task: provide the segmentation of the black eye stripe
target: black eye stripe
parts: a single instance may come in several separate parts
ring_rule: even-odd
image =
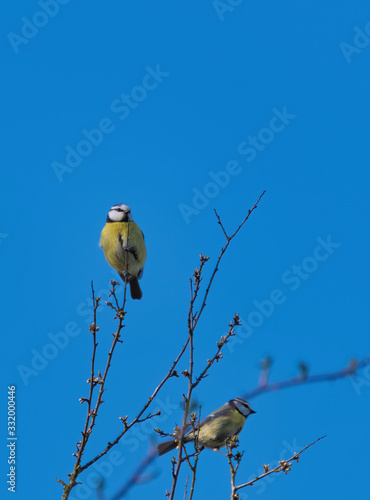
[[[250,411],[251,411],[251,407],[250,407],[249,403],[244,400],[240,398],[235,398],[234,402],[235,401],[239,403],[240,404],[241,404]]]
[[[112,210],[119,212],[125,212],[125,210],[121,208],[112,208]],[[129,211],[126,211],[126,213],[130,213],[130,209]]]

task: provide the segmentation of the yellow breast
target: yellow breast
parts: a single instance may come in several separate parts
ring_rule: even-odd
[[[100,244],[103,249],[106,259],[111,266],[119,273],[127,272],[132,276],[140,276],[145,264],[146,256],[146,249],[144,239],[141,231],[138,225],[134,222],[114,222],[105,224],[101,234]],[[125,250],[126,247],[129,251]]]

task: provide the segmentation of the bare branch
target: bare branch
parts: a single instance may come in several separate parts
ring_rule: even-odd
[[[231,498],[233,500],[237,498],[236,493],[239,489],[245,488],[245,487],[254,485],[259,480],[273,473],[282,472],[286,473],[291,470],[292,460],[298,462],[301,454],[310,447],[327,436],[323,436],[318,438],[314,441],[306,446],[300,451],[298,453],[294,453],[294,455],[287,460],[279,461],[279,465],[273,469],[269,470],[268,466],[264,466],[265,472],[259,476],[254,479],[250,481],[237,486],[233,486]]]
[[[190,424],[193,430],[194,436],[194,445],[195,453],[190,455],[188,454],[184,444],[183,445],[184,457],[182,458],[182,462],[186,461],[190,469],[192,474],[192,478],[190,492],[189,500],[193,499],[196,478],[196,474],[199,456],[199,455],[203,448],[200,447],[198,442],[199,432],[200,429],[199,424],[201,420],[201,405],[199,408],[199,416],[193,411],[190,417]],[[190,458],[194,458],[194,464],[191,463]],[[187,490],[188,480],[186,484],[186,488]],[[198,425],[196,424],[198,420]]]
[[[232,500],[236,497],[235,494],[235,489],[236,473],[241,461],[243,454],[239,453],[233,455],[233,450],[239,446],[239,441],[238,436],[234,436],[229,439],[226,443],[227,455],[229,467],[230,468],[231,480]],[[236,465],[233,464],[233,458],[236,462]]]
[[[124,296],[122,308],[119,308],[115,291],[116,287],[119,283],[111,280],[112,288],[110,295],[113,296],[116,303],[116,308],[111,303],[110,305],[116,312],[116,317],[119,321],[117,329],[113,335],[113,339],[103,376],[99,372],[97,378],[95,375],[95,358],[97,345],[96,338],[96,333],[99,329],[96,325],[96,315],[99,304],[100,297],[95,298],[93,283],[91,283],[92,290],[93,312],[93,322],[90,326],[90,331],[93,336],[93,348],[90,379],[87,381],[90,385],[89,394],[88,398],[80,398],[80,403],[87,402],[88,407],[86,419],[82,433],[82,440],[76,444],[77,453],[75,454],[76,460],[73,471],[69,476],[69,480],[68,484],[64,484],[63,491],[62,500],[67,500],[72,489],[78,484],[76,480],[79,475],[87,466],[81,467],[81,461],[87,443],[95,424],[99,409],[103,401],[104,386],[107,378],[114,350],[118,342],[120,342],[121,331],[124,326],[123,321],[126,314],[124,310],[126,302],[126,283],[124,287]],[[94,389],[99,384],[99,390],[94,409],[92,409],[92,401]]]
[[[228,236],[222,222],[220,217],[217,212],[215,208],[214,210],[215,214],[218,220],[218,224],[220,225],[226,238],[227,240],[228,238]]]
[[[247,400],[249,400],[261,394],[268,392],[277,391],[291,387],[300,385],[330,381],[332,381],[354,375],[362,368],[370,364],[370,356],[368,356],[359,361],[351,360],[349,364],[343,369],[331,372],[313,375],[308,375],[302,374],[277,382],[272,382],[259,385],[253,389],[246,392],[241,396]]]
[[[188,338],[181,350],[179,354],[173,363],[169,371],[154,391],[151,396],[149,396],[145,404],[141,410],[136,416],[130,423],[125,425],[124,429],[113,441],[108,443],[105,449],[93,459],[91,460],[81,468],[81,471],[86,469],[98,460],[107,453],[114,446],[118,443],[121,439],[135,424],[139,422],[141,417],[149,406],[160,390],[168,379],[173,376],[177,376],[177,373],[174,369],[184,353],[189,342],[189,338]]]
[[[214,270],[210,279],[200,308],[199,313],[195,315],[193,328],[195,328],[206,305],[206,301],[212,285],[215,276],[218,270],[218,267],[223,256],[232,240],[237,234],[249,218],[253,211],[257,208],[260,201],[266,192],[265,189],[259,197],[252,208],[250,208],[247,215],[232,235],[227,237],[227,241],[224,247],[222,248],[215,266]]]
[[[226,336],[221,337],[220,341],[216,343],[218,347],[215,354],[212,358],[207,361],[207,365],[201,373],[193,384],[193,390],[201,381],[201,380],[207,376],[209,368],[215,363],[213,362],[218,362],[222,357],[221,351],[223,347],[228,341],[231,336],[235,335],[235,327],[240,325],[240,319],[238,314],[235,314],[233,319],[228,326],[229,326],[229,330]]]
[[[191,293],[188,316],[189,368],[185,373],[188,379],[188,389],[187,394],[184,398],[184,413],[178,449],[178,455],[173,475],[173,480],[171,490],[169,494],[169,500],[173,500],[182,463],[183,441],[186,428],[188,424],[188,419],[190,403],[193,390],[206,375],[208,370],[216,360],[220,359],[220,352],[222,347],[230,336],[234,334],[231,326],[227,339],[221,339],[216,354],[212,359],[208,361],[207,365],[196,381],[193,381],[194,362],[193,358],[194,346],[194,334],[196,327],[206,305],[206,301],[222,258],[234,237],[238,234],[239,231],[249,218],[252,212],[257,208],[258,204],[265,192],[265,190],[259,197],[256,202],[231,236],[228,236],[219,216],[215,210],[216,216],[226,238],[226,245],[222,247],[212,274],[202,300],[199,312],[194,312],[194,305],[199,293],[203,270],[205,264],[209,258],[200,254],[200,267],[195,269],[193,274],[194,280],[191,284]]]

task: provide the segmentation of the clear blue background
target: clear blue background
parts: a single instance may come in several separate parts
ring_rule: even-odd
[[[370,42],[345,59],[340,43],[354,44],[355,26],[364,29],[370,19],[369,2],[348,0],[320,2],[245,1],[225,12],[222,22],[211,0],[179,2],[68,2],[16,53],[8,37],[10,31],[20,36],[25,17],[30,21],[41,8],[36,1],[7,2],[1,21],[2,88],[1,209],[2,396],[2,432],[5,437],[7,385],[17,386],[17,499],[62,497],[56,477],[66,480],[73,467],[74,444],[79,441],[86,410],[77,400],[87,395],[92,341],[88,332],[91,279],[104,301],[112,273],[97,242],[111,204],[127,202],[146,236],[148,259],[142,283],[143,301],[129,303],[123,344],[117,348],[102,407],[84,458],[90,459],[121,431],[120,415],[134,417],[168,369],[185,340],[190,278],[201,252],[210,256],[205,275],[209,275],[224,239],[213,212],[216,207],[229,231],[235,228],[264,189],[268,190],[260,205],[229,250],[222,264],[196,335],[196,373],[202,369],[235,311],[247,322],[249,314],[278,287],[287,299],[234,350],[224,348],[224,358],[194,393],[204,415],[258,384],[260,359],[270,354],[274,360],[270,380],[280,380],[296,374],[299,361],[306,360],[313,374],[345,367],[351,357],[360,358],[369,353],[369,134]],[[251,402],[257,414],[249,419],[239,441],[246,452],[239,473],[240,483],[260,472],[263,464],[281,458],[326,433],[328,437],[306,452],[288,475],[277,476],[240,493],[243,499],[312,498],[368,498],[370,372],[365,370],[356,385],[348,379],[263,395]],[[154,425],[170,432],[183,416],[179,404],[187,382],[183,378],[170,380],[151,409],[164,408],[161,420],[144,425],[117,447],[119,465],[103,467],[107,500],[118,490],[146,453]],[[207,450],[201,455],[195,498],[229,499],[229,473],[225,457]],[[82,129],[90,131],[107,117],[115,127],[72,172],[65,173],[59,182],[51,163],[65,163],[66,147],[76,148],[83,138]],[[210,202],[186,223],[178,207],[183,203],[191,207],[195,189],[203,193],[211,179],[209,172],[220,172],[234,159],[242,170]],[[239,144],[269,125],[274,109],[284,110],[297,116],[250,163],[238,151]],[[111,109],[111,103],[142,83],[149,65],[169,74],[123,121]],[[313,254],[319,237],[328,238],[341,245],[293,292],[281,277]],[[163,456],[147,471],[156,478],[133,489],[128,498],[161,498],[171,485],[170,456]],[[32,369],[32,358],[72,322],[79,333],[25,380],[20,374],[21,365]],[[100,325],[98,367],[102,370],[115,326],[111,312],[103,306],[98,319]],[[95,499],[96,470],[81,475],[86,490],[75,489],[70,499]],[[12,498],[4,479],[8,468],[4,436],[1,456],[2,498]],[[185,469],[178,486],[178,498],[184,497]]]

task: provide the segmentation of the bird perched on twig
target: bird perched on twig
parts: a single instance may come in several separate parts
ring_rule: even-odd
[[[224,446],[226,442],[230,437],[238,435],[242,430],[246,420],[250,414],[256,413],[250,406],[248,402],[240,398],[236,398],[229,401],[221,407],[216,410],[204,419],[196,426],[195,431],[199,444],[201,448],[207,447],[216,450]],[[158,444],[158,454],[162,455],[178,447],[179,440],[175,439]],[[194,429],[192,429],[183,437],[183,442],[186,443],[194,441]]]
[[[131,295],[132,299],[141,299],[143,295],[137,280],[142,278],[146,256],[146,248],[144,240],[144,236],[138,225],[132,219],[130,206],[124,204],[117,204],[112,206],[108,214],[105,225],[101,234],[100,244],[104,252],[107,261],[118,273],[125,283],[129,283]]]

